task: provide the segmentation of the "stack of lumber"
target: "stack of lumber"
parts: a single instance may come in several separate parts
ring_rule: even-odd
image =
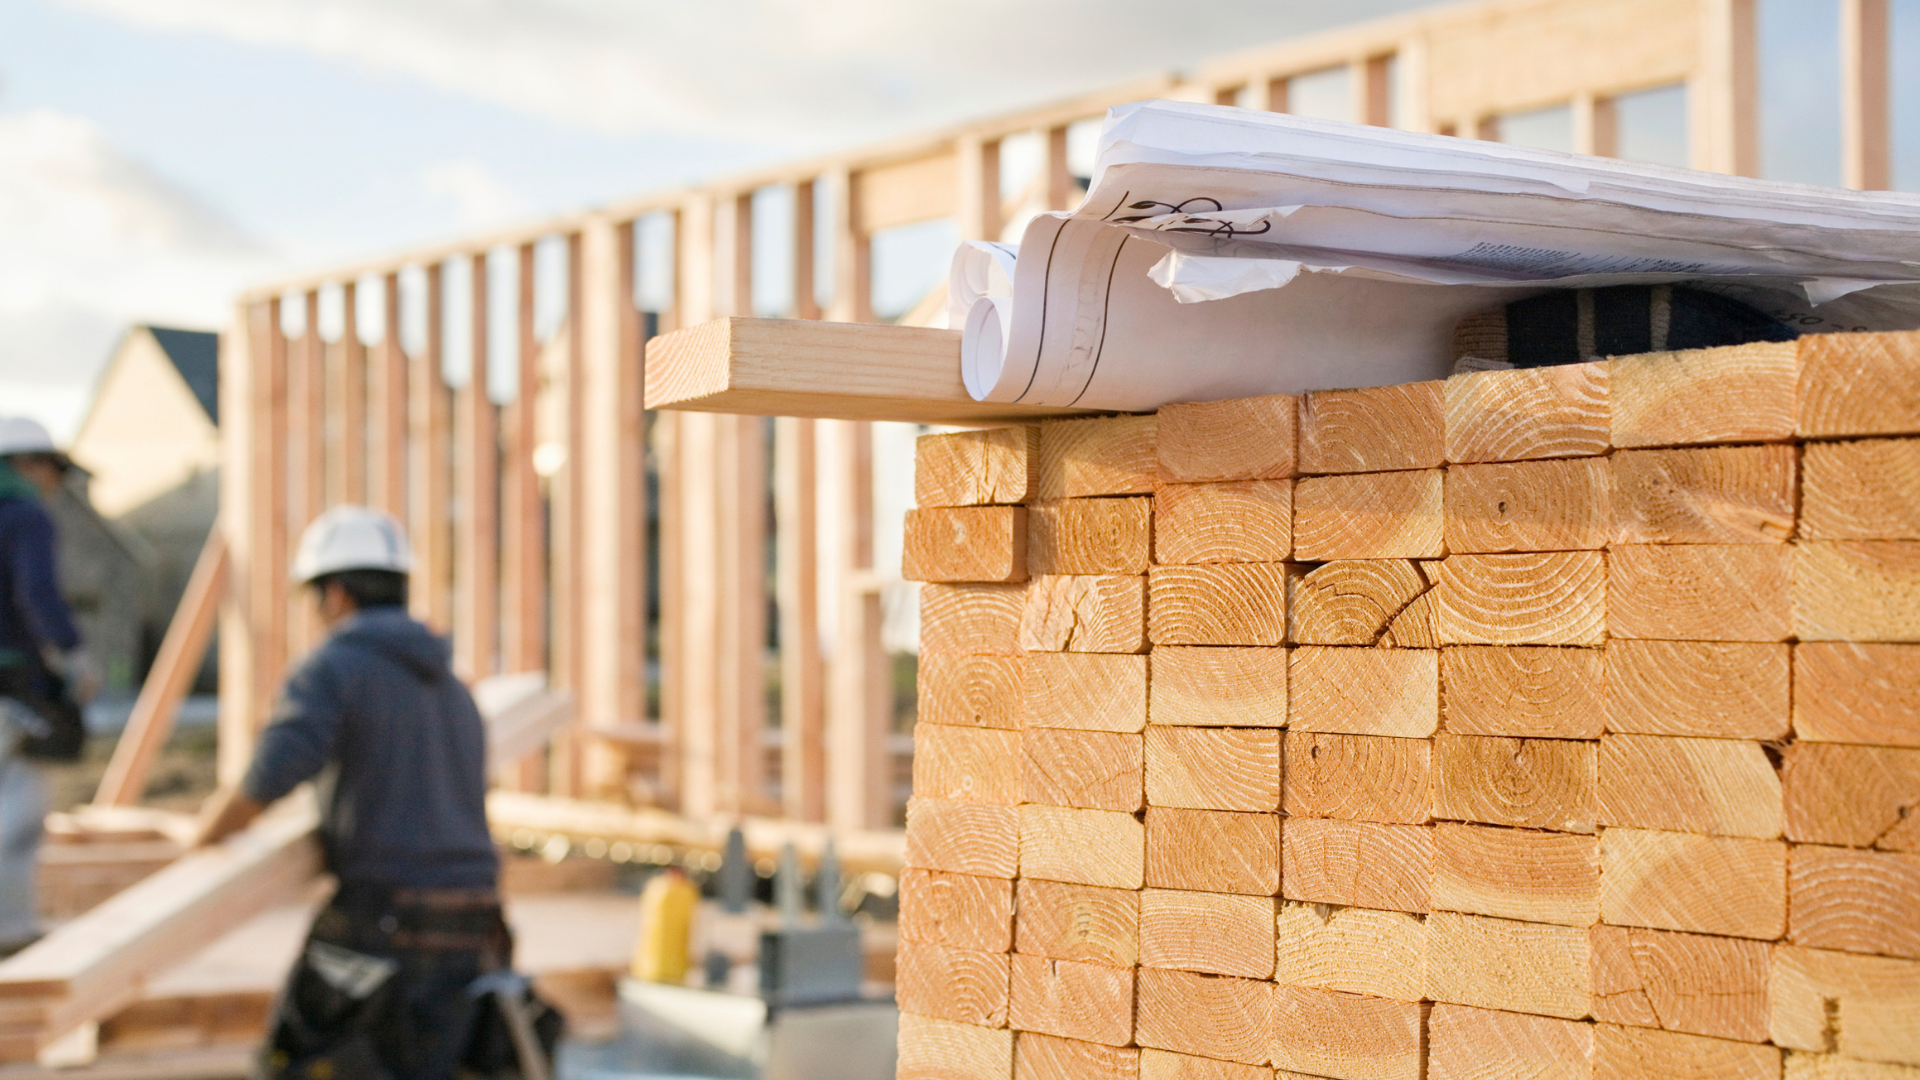
[[[1546,369],[1480,372],[1440,382],[1166,407],[1157,414],[924,437],[906,567],[924,586],[920,711],[899,925],[900,1077],[915,1080],[1626,1078],[1920,1078],[1920,643],[1920,333],[1839,335]]]

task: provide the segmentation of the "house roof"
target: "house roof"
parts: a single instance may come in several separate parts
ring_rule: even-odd
[[[195,396],[211,421],[218,425],[218,335],[214,333],[149,326],[147,328]]]

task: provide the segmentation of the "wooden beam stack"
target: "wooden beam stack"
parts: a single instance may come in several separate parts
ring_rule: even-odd
[[[908,524],[908,573],[925,585],[920,719],[899,928],[902,1080],[1293,1080],[1503,1080],[1514,1077],[1905,1078],[1920,1076],[1920,369],[1920,333],[1838,335],[1536,370],[1482,372],[1424,384],[1167,407],[1156,416],[1066,420],[923,440],[919,508]]]

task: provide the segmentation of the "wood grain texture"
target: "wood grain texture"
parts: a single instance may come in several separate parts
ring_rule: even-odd
[[[1017,1037],[1013,1074],[1014,1080],[1136,1080],[1139,1066],[1139,1050],[1131,1048],[1108,1046],[1022,1030]]]
[[[910,581],[954,583],[961,582],[1023,582],[1028,577],[1028,511],[1023,507],[992,506],[924,509],[908,509],[905,519],[901,576]]]
[[[1017,655],[1021,651],[1020,628],[1027,586],[1010,584],[933,585],[921,587],[921,645],[923,653],[943,652],[965,654]]]
[[[1011,990],[1008,1020],[1011,1026],[1023,1032],[1036,1032],[1111,1046],[1124,1046],[1132,1041],[1132,1006],[1135,991],[1133,970],[1051,958],[1014,954],[1011,959]]]
[[[1429,960],[1427,970],[1427,994],[1434,1001],[1571,1019],[1586,1018],[1591,1008],[1590,946],[1586,929],[1535,924],[1488,917],[1437,911],[1428,917]]]
[[[1920,1066],[1920,1028],[1912,1020],[1920,1011],[1920,962],[1782,945],[1773,947],[1769,984],[1769,1035],[1777,1046],[1810,1051],[1832,1050],[1856,1058]]]
[[[1771,946],[1757,941],[1646,929],[1601,926],[1591,929],[1595,1020],[1750,1042],[1767,1042],[1767,989]]]
[[[1293,572],[1286,563],[1210,565],[1206,566],[1155,566],[1147,579],[1150,597],[1147,615],[1148,635],[1154,645],[1198,645],[1275,646],[1285,642],[1287,577]]]
[[[1389,622],[1378,643],[1382,648],[1438,648],[1441,643],[1434,623],[1435,596],[1430,588],[1410,603]]]
[[[1786,845],[1782,842],[1611,827],[1601,833],[1601,905],[1603,922],[1613,925],[1666,929],[1768,940],[1780,938],[1786,930]]]
[[[1043,500],[1073,497],[1152,493],[1158,469],[1155,445],[1157,425],[1154,416],[1125,416],[1104,418],[1046,421],[1040,425],[1040,464],[1037,494]]]
[[[1495,553],[1598,549],[1606,546],[1612,519],[1610,508],[1611,481],[1607,459],[1593,458],[1459,465],[1448,468],[1444,489],[1446,551],[1453,553]]]
[[[1573,833],[1594,833],[1598,808],[1598,747],[1592,742],[1455,735],[1442,733],[1434,742],[1433,816],[1466,822]]]
[[[1920,439],[1880,439],[1803,445],[1800,538],[1812,540],[1920,540]]]
[[[1786,838],[1795,842],[1920,853],[1920,750],[1802,742],[1784,748],[1783,782]]]
[[[1293,480],[1252,480],[1209,484],[1162,484],[1153,501],[1153,543],[1155,560],[1162,564],[1260,563],[1285,561],[1292,553]]]
[[[1805,437],[1908,434],[1920,431],[1920,390],[1916,389],[1915,373],[1920,371],[1920,334],[1910,332],[1812,335],[1799,339],[1800,401],[1797,432]]]
[[[1289,816],[1421,825],[1431,819],[1430,781],[1432,744],[1423,739],[1334,734],[1295,730],[1286,734],[1283,808]]]
[[[1274,993],[1274,1062],[1280,1069],[1363,1080],[1424,1080],[1426,1004],[1400,1001],[1299,986],[1276,986]]]
[[[1797,447],[1775,445],[1694,449],[1619,451],[1610,458],[1613,514],[1611,540],[1617,544],[1781,543],[1792,535],[1796,526]]]
[[[1257,979],[1268,979],[1274,972],[1275,901],[1269,897],[1148,888],[1140,894],[1140,961],[1141,965]]]
[[[1266,982],[1156,968],[1143,968],[1139,970],[1134,1040],[1141,1046],[1259,1065],[1265,1065],[1272,1057],[1273,985]]]
[[[1611,407],[1611,444],[1616,448],[1790,441],[1795,429],[1798,367],[1795,343],[1761,343],[1613,358],[1610,379]]]
[[[1423,1000],[1427,958],[1426,923],[1411,913],[1282,901],[1277,920],[1277,950],[1274,980],[1283,985],[1309,986],[1404,1001]]]
[[[1434,864],[1430,903],[1435,909],[1586,928],[1599,920],[1599,857],[1596,837],[1443,822],[1434,827]]]
[[[1798,543],[1792,592],[1793,631],[1801,641],[1920,642],[1920,542],[1878,541],[1843,541]]]
[[[907,868],[899,878],[899,932],[902,941],[916,941],[981,952],[1010,952],[1013,946],[1014,886],[1010,880]]]
[[[1280,892],[1282,867],[1281,848],[1281,819],[1278,815],[1151,807],[1146,810],[1146,885],[1157,888],[1272,896]]]
[[[995,729],[948,726],[918,722],[914,730],[913,791],[916,796],[936,799],[1013,805],[1021,801],[1021,740],[1018,732]]]
[[[1014,1033],[1006,1028],[994,1029],[902,1012],[899,1019],[896,1080],[1007,1080],[1012,1075]]]
[[[977,952],[921,942],[901,941],[896,958],[896,998],[902,1012],[989,1028],[1004,1027],[1008,1017],[1009,954]]]
[[[1791,705],[1791,650],[1786,644],[1615,639],[1606,648],[1606,719],[1609,732],[1762,740],[1782,738],[1789,730]]]
[[[1602,740],[1599,758],[1600,823],[1605,825],[1763,839],[1780,838],[1784,829],[1784,806],[1781,779],[1759,743],[1741,740],[1610,734]]]
[[[1148,688],[1148,720],[1151,724],[1240,727],[1280,727],[1286,723],[1288,702],[1288,651],[1283,648],[1185,647],[1167,646],[1155,648],[1148,656],[1151,676]]]
[[[1801,740],[1912,747],[1920,747],[1920,647],[1892,644],[1805,643],[1794,646],[1793,727]]]
[[[915,443],[915,499],[920,507],[995,505],[1018,505],[1032,500],[1037,485],[1039,462],[1039,429],[1035,424],[1010,427],[920,436]]]
[[[1784,641],[1793,634],[1793,549],[1783,545],[1619,545],[1608,549],[1607,631],[1612,637],[1712,641]]]
[[[1408,560],[1345,560],[1325,563],[1289,580],[1288,641],[1297,644],[1341,646],[1374,646],[1396,616],[1430,587],[1418,563]]]
[[[1453,734],[1583,739],[1597,738],[1604,728],[1607,653],[1592,649],[1469,646],[1442,649],[1440,665],[1446,729]]]
[[[1599,1023],[1594,1035],[1594,1078],[1598,1080],[1774,1080],[1781,1076],[1781,1053],[1779,1048],[1670,1032]]]
[[[1428,827],[1290,817],[1281,835],[1281,894],[1288,900],[1420,913],[1428,912],[1434,856],[1433,830]]]
[[[1152,498],[1101,498],[1097,499],[1068,499],[1039,503],[1027,512],[1027,568],[1035,575],[1144,575],[1151,560],[1154,528]]]
[[[1609,364],[1600,362],[1539,368],[1486,371],[1453,376],[1444,383],[1446,459],[1454,463],[1507,461],[1588,456],[1605,453],[1609,446]]]
[[[1146,733],[1146,801],[1155,806],[1270,813],[1281,806],[1281,734],[1280,730],[1169,726],[1153,726]]]
[[[1271,395],[1201,403],[1168,404],[1159,410],[1156,444],[1159,477],[1163,483],[1187,483],[1289,478],[1297,473],[1296,458],[1299,399],[1296,395]]]
[[[1349,559],[1437,558],[1445,554],[1444,469],[1428,469],[1419,471],[1366,473],[1305,478],[1294,483],[1293,549],[1296,560],[1315,562]]]
[[[1135,576],[1105,575],[1072,575],[1034,578],[1028,585],[1019,626],[1019,646],[1029,652],[1139,653],[1146,648],[1146,578]]]
[[[1137,889],[1142,886],[1145,842],[1142,824],[1130,813],[1033,805],[1022,805],[1018,811],[1020,834],[1020,876],[1112,888]]]
[[[1608,624],[1611,597],[1607,562],[1598,551],[1527,554],[1474,554],[1449,557],[1436,565],[1434,629],[1443,644],[1534,645],[1597,645],[1603,642]]]
[[[1842,1055],[1788,1051],[1785,1055],[1784,1080],[1920,1080],[1920,1067],[1860,1060]]]
[[[1136,733],[1145,726],[1147,717],[1147,657],[1138,655],[1075,653],[1035,653],[1023,660],[1021,724],[1025,727],[1053,727]]]
[[[1434,1005],[1429,1016],[1429,1080],[1592,1080],[1594,1026],[1576,1021],[1442,1003]]]
[[[1139,892],[1102,888],[1024,878],[1017,883],[1016,951],[1025,954],[1129,969],[1139,962]]]
[[[1299,428],[1299,464],[1302,474],[1360,473],[1433,468],[1445,461],[1445,412],[1444,383],[1438,380],[1365,389],[1316,391],[1301,396]]]
[[[917,667],[917,722],[1014,730],[1020,725],[1022,660],[1017,656],[981,655],[923,652]]]
[[[1019,814],[1014,807],[919,798],[909,799],[906,815],[904,864],[909,867],[1011,879],[1018,868],[1019,839]]]
[[[1132,812],[1143,806],[1143,748],[1140,734],[1033,727],[1021,732],[1018,751],[1024,802],[1056,806]]]
[[[1289,727],[1301,731],[1425,738],[1437,729],[1439,718],[1439,653],[1435,650],[1310,647],[1292,649],[1289,679]]]
[[[1273,1080],[1273,1071],[1263,1066],[1248,1065],[1142,1047],[1139,1062],[1139,1080]]]
[[[1788,877],[1789,939],[1797,945],[1920,960],[1920,854],[1886,852],[1808,845],[1794,845],[1789,860]]]

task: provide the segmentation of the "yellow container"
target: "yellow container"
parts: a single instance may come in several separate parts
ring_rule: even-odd
[[[678,869],[670,869],[657,874],[648,882],[640,897],[641,916],[640,931],[631,967],[632,975],[641,980],[678,984],[684,981],[690,966],[690,944],[693,921],[700,897],[698,888]]]

